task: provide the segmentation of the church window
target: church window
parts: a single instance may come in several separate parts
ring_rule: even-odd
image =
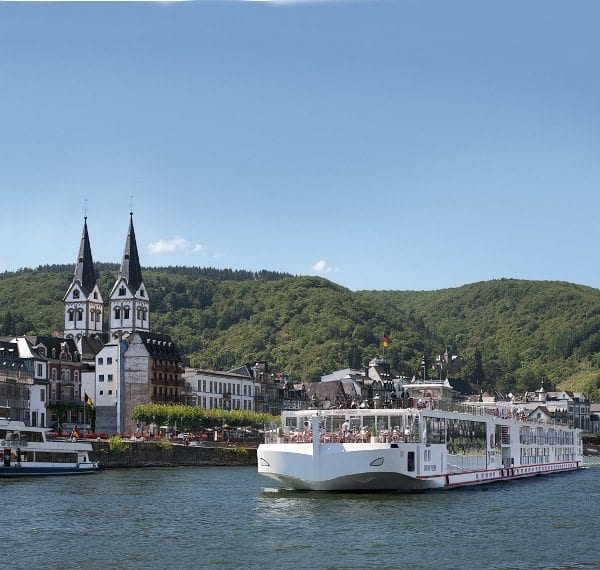
[[[124,312],[123,318],[125,319],[129,319],[130,317],[130,308],[125,306],[123,310]]]
[[[71,309],[69,309],[68,314],[68,321],[71,322],[74,320],[73,310]]]
[[[94,299],[98,299],[98,292],[96,291],[94,291],[93,296]]]
[[[126,290],[125,286],[121,286],[119,289],[119,296],[125,296],[126,294]]]
[[[143,297],[145,296],[145,293],[143,288],[141,288],[140,291],[140,296]]]
[[[116,307],[114,310],[114,318],[116,319],[120,319],[121,317],[121,311],[119,307]]]
[[[79,299],[80,295],[80,291],[78,289],[74,289],[73,292],[73,298],[78,299]]]
[[[77,321],[82,321],[83,317],[83,311],[82,309],[78,309],[77,312]]]

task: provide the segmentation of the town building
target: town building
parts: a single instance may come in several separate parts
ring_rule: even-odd
[[[255,411],[255,398],[258,391],[260,396],[260,385],[249,370],[244,367],[235,371],[226,372],[191,368],[185,368],[184,379],[186,387],[184,400],[187,405],[200,406],[208,410],[218,408],[229,410],[238,410]]]

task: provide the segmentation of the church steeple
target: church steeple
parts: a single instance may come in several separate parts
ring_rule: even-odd
[[[132,217],[134,212],[130,212],[130,220],[127,238],[123,257],[120,270],[120,274],[126,281],[132,291],[137,291],[142,283],[142,275],[137,246]]]
[[[142,274],[132,217],[134,213],[130,212],[130,220],[123,257],[119,273],[110,295],[110,331],[113,338],[135,331],[149,331],[149,299],[143,283]]]
[[[87,226],[87,215],[84,219],[84,226],[73,279],[63,299],[64,305],[64,337],[79,339],[84,336],[102,332],[102,322],[103,300],[96,282],[95,272]]]
[[[84,219],[84,227],[79,252],[78,258],[75,269],[74,280],[79,282],[86,295],[90,293],[96,284],[96,280],[87,225],[87,215]]]

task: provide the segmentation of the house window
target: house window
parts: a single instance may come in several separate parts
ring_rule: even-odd
[[[100,375],[99,376],[99,382],[104,382],[104,375],[102,374]]]
[[[42,376],[43,371],[43,367],[41,363],[38,363],[37,366],[37,376],[40,377]]]
[[[112,364],[112,357],[107,357],[106,362],[107,366],[108,365]]]
[[[100,390],[99,393],[99,395],[103,395],[104,391],[103,393],[103,390]]]
[[[112,395],[112,389],[110,390],[108,390],[108,395]]]
[[[103,357],[99,357],[98,360],[98,364],[101,365],[103,364]]]
[[[43,404],[45,402],[46,392],[44,388],[41,388],[40,391],[40,400]]]
[[[93,296],[94,299],[98,299],[98,292],[96,291],[94,291]]]
[[[108,382],[112,382],[113,380],[113,374],[108,374],[107,376],[107,380]]]
[[[140,296],[143,297],[145,296],[145,293],[143,288],[141,288],[140,291]]]

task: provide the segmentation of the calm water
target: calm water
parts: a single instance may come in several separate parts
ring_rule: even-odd
[[[5,481],[0,481],[1,568],[82,568],[86,569],[135,568],[414,568],[576,569],[600,567],[600,547],[597,536],[600,520],[600,462],[576,473],[467,489],[411,495],[389,494],[325,494],[278,491],[269,480],[259,476],[254,468],[174,468],[107,471],[93,476]]]

